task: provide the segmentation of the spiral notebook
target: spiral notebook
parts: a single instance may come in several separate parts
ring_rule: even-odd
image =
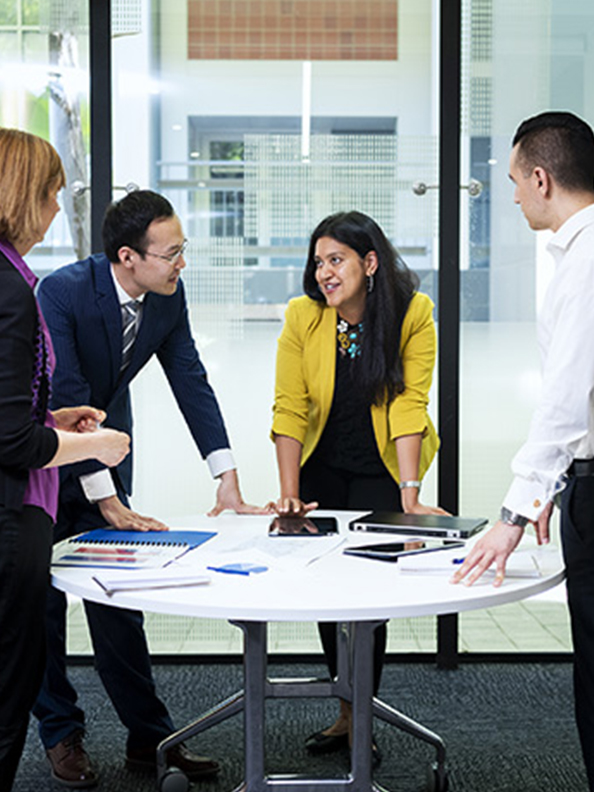
[[[142,569],[162,567],[216,536],[216,532],[191,531],[184,530],[139,532],[135,531],[120,531],[113,529],[96,529],[89,532],[78,535],[55,546],[52,561],[55,566],[91,567],[121,569]]]

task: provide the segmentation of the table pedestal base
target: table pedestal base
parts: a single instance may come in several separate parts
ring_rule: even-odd
[[[235,792],[369,792],[380,787],[372,782],[372,717],[376,716],[405,732],[432,745],[436,750],[436,762],[430,770],[428,789],[432,792],[446,792],[445,747],[440,737],[373,696],[373,632],[382,621],[352,622],[340,625],[338,647],[338,672],[335,680],[327,681],[316,679],[267,679],[267,624],[262,622],[233,621],[244,632],[244,688],[203,715],[193,723],[171,735],[160,743],[157,750],[157,785],[159,792],[187,792],[188,781],[182,772],[166,767],[166,751],[182,741],[188,739],[244,710],[245,779]],[[344,779],[311,779],[302,776],[286,775],[265,776],[264,763],[265,750],[264,741],[265,703],[267,698],[296,698],[301,697],[337,697],[352,702],[353,729],[351,752],[351,773]]]

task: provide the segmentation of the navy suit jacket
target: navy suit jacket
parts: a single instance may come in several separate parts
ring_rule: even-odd
[[[121,310],[107,256],[100,254],[61,268],[44,278],[39,286],[38,299],[52,337],[58,363],[52,381],[51,408],[87,404],[108,412],[105,425],[132,434],[132,417],[129,384],[153,355],[157,355],[194,439],[203,457],[218,449],[230,447],[222,415],[191,334],[183,285],[180,280],[175,295],[165,296],[149,293],[144,297],[142,317],[130,364],[120,377],[122,334]],[[61,468],[62,481],[102,469],[104,465],[94,460]],[[114,471],[117,481],[127,494],[131,494],[132,453]]]

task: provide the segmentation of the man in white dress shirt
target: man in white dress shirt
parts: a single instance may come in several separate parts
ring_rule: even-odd
[[[496,566],[496,587],[504,580],[506,561],[519,542],[528,523],[535,525],[539,543],[549,541],[549,523],[554,503],[560,506],[562,543],[567,572],[568,599],[571,617],[575,657],[574,676],[576,717],[591,791],[594,790],[594,135],[590,126],[570,112],[546,112],[522,122],[515,135],[510,160],[510,177],[515,186],[514,198],[533,230],[551,229],[554,233],[547,247],[557,266],[538,321],[538,338],[542,361],[543,381],[542,394],[532,420],[528,438],[511,463],[514,478],[502,505],[501,518],[476,545],[452,580],[473,584],[493,562]]]

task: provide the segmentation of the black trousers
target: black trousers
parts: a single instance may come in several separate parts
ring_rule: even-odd
[[[320,509],[355,510],[367,511],[374,510],[402,511],[400,492],[397,484],[387,471],[384,476],[362,476],[332,468],[316,458],[314,453],[302,468],[300,476],[300,498],[305,501],[318,501]],[[331,677],[335,677],[337,670],[337,623],[325,622],[317,624]],[[387,633],[386,624],[381,624],[374,632],[374,696],[378,693],[385,654]]]
[[[174,732],[174,726],[166,707],[157,694],[143,624],[143,612],[83,601],[95,657],[95,665],[107,693],[121,721],[128,730],[127,750],[152,749],[165,737]],[[62,592],[52,587],[48,594],[45,618],[47,635],[47,654],[43,682],[32,712],[39,721],[39,735],[45,747],[51,748],[71,734],[85,728],[85,713],[78,705],[78,695],[67,675],[66,652],[66,597]],[[55,542],[77,533],[106,525],[97,506],[88,503],[76,485],[71,493],[67,483],[62,492],[58,518],[54,532]],[[118,496],[125,502],[125,496],[121,492]]]
[[[576,718],[590,789],[594,792],[594,476],[572,477],[567,487],[562,494],[561,513],[561,534],[567,574],[567,586],[574,650],[574,693]]]
[[[50,517],[38,507],[26,506],[19,512],[0,506],[0,792],[7,792],[11,789],[25,740],[30,710],[36,698],[42,679],[45,662],[45,633],[44,624],[46,595],[49,582],[49,569],[52,541],[52,525]]]

